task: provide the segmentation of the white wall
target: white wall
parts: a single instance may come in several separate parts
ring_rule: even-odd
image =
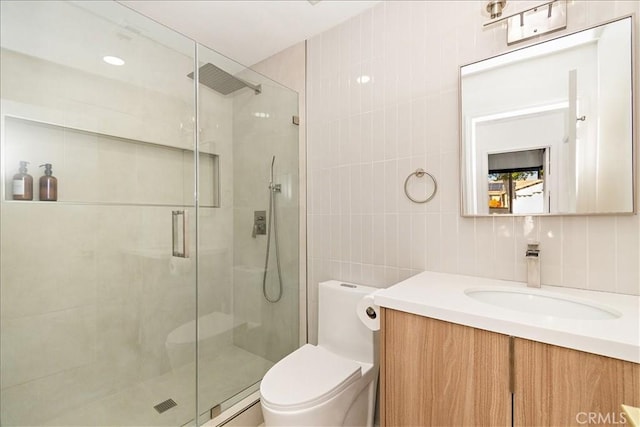
[[[533,238],[541,241],[542,281],[546,284],[640,294],[639,220],[637,216],[568,217],[464,218],[459,216],[458,131],[458,66],[507,51],[504,25],[482,28],[486,18],[483,1],[388,1],[308,41],[308,138],[309,320],[310,340],[315,341],[317,294],[317,283],[331,278],[385,287],[424,269],[524,281],[526,270],[524,259],[526,241]],[[568,29],[543,38],[570,32],[622,15],[640,11],[640,3],[629,1],[573,1],[568,3]],[[407,175],[421,166],[438,178],[439,189],[435,199],[424,205],[410,204],[401,188]],[[367,85],[356,84],[356,78],[364,73],[372,78]],[[507,12],[515,9],[518,2],[509,2]]]
[[[628,156],[624,142],[632,138],[631,127],[631,114],[620,106],[625,105],[632,99],[628,86],[626,71],[630,65],[628,51],[629,43],[619,43],[620,34],[624,34],[625,25],[620,25],[604,32],[598,43],[599,66],[600,82],[598,94],[598,115],[600,123],[598,138],[599,146],[598,153],[597,200],[596,205],[599,211],[611,211],[625,209],[632,205],[631,196],[620,183],[628,182],[632,179],[630,170],[621,167],[621,160]],[[626,64],[615,69],[605,66],[612,63]],[[606,145],[606,150],[599,148]]]
[[[577,68],[579,80],[578,96],[589,100],[596,95],[597,76],[596,72],[597,56],[596,43],[592,42],[554,53],[518,61],[484,71],[465,75],[463,86],[464,90],[465,120],[491,114],[502,113],[545,106],[560,102],[567,102],[569,97],[569,71]]]

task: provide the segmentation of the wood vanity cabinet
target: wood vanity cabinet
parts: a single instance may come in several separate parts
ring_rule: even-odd
[[[554,426],[622,424],[620,403],[640,407],[640,365],[633,363],[523,339],[389,309],[382,308],[381,323],[380,397],[382,426]]]
[[[630,425],[621,414],[621,404],[640,406],[640,364],[607,357],[514,337],[514,426],[541,426]]]
[[[490,332],[394,310],[382,308],[381,321],[380,400],[382,426],[511,426],[511,404],[509,384],[509,336]]]

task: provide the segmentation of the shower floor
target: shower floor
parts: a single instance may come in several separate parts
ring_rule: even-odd
[[[42,425],[53,426],[181,426],[194,419],[195,405],[194,364],[188,364],[177,370],[132,386],[117,393],[91,402],[47,421]],[[228,346],[209,359],[200,362],[199,367],[200,372],[199,379],[200,401],[208,403],[200,408],[201,413],[245,389],[259,380],[274,363],[261,357],[235,346]],[[173,399],[178,405],[160,414],[153,407],[168,399]]]

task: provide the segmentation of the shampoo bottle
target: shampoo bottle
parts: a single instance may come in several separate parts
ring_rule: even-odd
[[[41,167],[45,167],[45,175],[39,178],[39,201],[57,201],[57,178],[52,175],[52,166],[49,162],[45,164],[39,166]]]
[[[32,176],[27,173],[27,166],[28,162],[24,161],[20,161],[20,165],[19,172],[13,176],[12,186],[13,200],[33,200],[33,180]]]

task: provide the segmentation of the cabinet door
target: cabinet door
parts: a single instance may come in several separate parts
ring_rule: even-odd
[[[640,406],[640,365],[634,363],[522,339],[516,339],[514,344],[515,370],[514,410],[514,424],[520,426],[573,426],[625,424],[620,405]]]
[[[382,309],[381,348],[381,421],[383,426],[505,426],[511,424],[511,398],[509,388],[509,338],[503,335],[393,310]]]

